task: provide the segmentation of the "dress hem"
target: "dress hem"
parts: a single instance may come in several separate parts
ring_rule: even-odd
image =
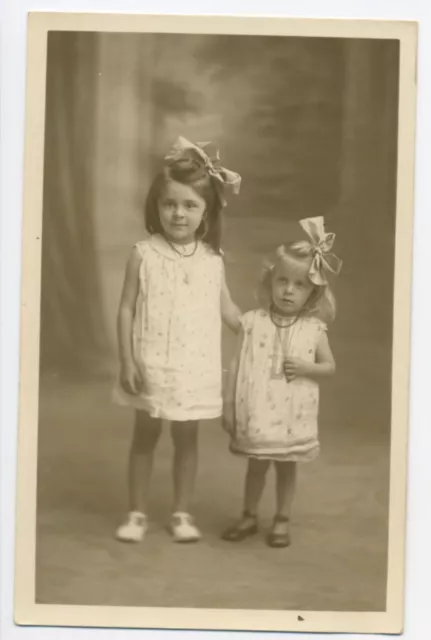
[[[220,418],[222,414],[222,406],[216,409],[206,411],[197,409],[189,411],[171,413],[160,408],[154,408],[142,398],[124,397],[121,391],[115,388],[112,401],[119,406],[128,407],[134,410],[138,410],[145,411],[150,417],[168,421],[183,422],[192,421],[211,420]]]
[[[299,453],[276,454],[266,453],[248,452],[237,449],[231,445],[230,445],[229,449],[232,454],[242,457],[264,460],[278,461],[283,462],[309,462],[317,458],[320,453],[320,446],[317,446],[307,452]]]

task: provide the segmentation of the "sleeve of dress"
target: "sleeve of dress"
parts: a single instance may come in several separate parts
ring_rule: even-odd
[[[252,327],[253,321],[255,314],[255,310],[246,312],[240,316],[240,323],[243,329],[244,333],[248,333],[250,332]]]
[[[134,244],[132,248],[136,249],[141,257],[142,258],[143,258],[148,244],[148,241],[144,240],[143,241],[139,241]]]
[[[132,249],[138,252],[141,262],[140,261],[139,271],[140,291],[146,295],[147,287],[146,280],[147,282],[147,277],[146,256],[148,256],[148,240],[144,240],[135,243]]]
[[[323,333],[327,332],[328,328],[326,323],[321,320],[316,318],[315,321],[315,345],[316,349],[320,341]]]
[[[320,332],[327,332],[328,330],[328,326],[325,322],[321,321],[319,321],[320,328]]]

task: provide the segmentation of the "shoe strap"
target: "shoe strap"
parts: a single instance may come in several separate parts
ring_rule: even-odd
[[[147,517],[143,512],[133,511],[129,513],[129,520],[134,523],[137,524],[145,524],[147,520]]]
[[[172,515],[172,519],[179,521],[182,524],[189,524],[193,523],[193,519],[191,515],[189,513],[185,512],[174,512]]]

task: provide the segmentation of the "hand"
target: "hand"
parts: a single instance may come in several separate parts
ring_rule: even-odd
[[[291,382],[299,377],[307,377],[309,374],[310,364],[306,361],[296,358],[287,358],[284,362],[284,372],[287,382]]]
[[[223,408],[222,425],[223,429],[230,435],[233,435],[234,431],[235,421],[235,407],[234,402],[230,401],[228,402],[224,402]]]
[[[121,367],[120,376],[120,382],[123,389],[128,393],[132,395],[137,395],[143,390],[144,386],[144,381],[142,375],[140,371],[134,362],[131,362]]]

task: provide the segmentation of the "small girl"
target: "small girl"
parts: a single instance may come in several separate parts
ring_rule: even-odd
[[[194,144],[180,137],[165,158],[163,169],[153,182],[146,201],[145,220],[149,237],[134,246],[127,265],[118,318],[118,332],[120,363],[120,379],[115,392],[116,401],[134,408],[136,413],[129,463],[129,512],[126,522],[117,530],[117,538],[123,541],[141,541],[147,529],[147,506],[154,451],[161,432],[162,419],[170,421],[174,448],[173,472],[174,490],[174,507],[170,525],[174,540],[181,542],[197,541],[200,534],[189,512],[197,468],[197,433],[199,420],[219,418],[222,413],[221,380],[221,318],[234,332],[240,328],[239,311],[232,301],[225,282],[220,246],[221,211],[224,205],[223,193],[228,188],[238,194],[241,179],[239,175],[218,166],[218,153],[210,143]]]
[[[289,243],[278,247],[274,262],[265,270],[261,290],[262,308],[246,313],[242,319],[242,329],[236,354],[230,367],[224,401],[224,424],[231,436],[231,452],[247,456],[248,464],[245,485],[244,511],[240,520],[223,534],[224,540],[240,541],[257,532],[257,510],[270,464],[274,462],[276,473],[276,516],[266,542],[272,547],[285,547],[290,544],[289,521],[297,471],[297,463],[314,459],[319,451],[317,416],[319,391],[317,380],[335,373],[335,364],[326,333],[326,324],[335,318],[335,302],[326,278],[327,271],[338,274],[342,262],[330,252],[335,236],[324,233],[323,218],[311,218],[292,225]]]

